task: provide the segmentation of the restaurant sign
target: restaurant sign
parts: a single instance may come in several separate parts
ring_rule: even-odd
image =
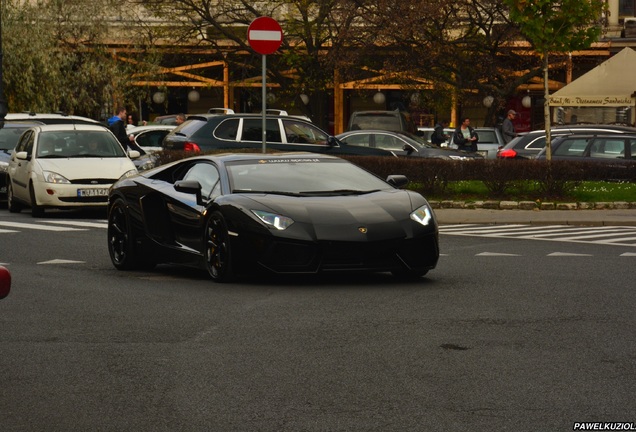
[[[569,96],[565,97],[561,96],[550,96],[550,106],[596,106],[619,107],[634,105],[634,100],[630,95],[616,96]]]

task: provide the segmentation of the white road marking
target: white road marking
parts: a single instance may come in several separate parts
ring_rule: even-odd
[[[570,256],[583,256],[590,257],[594,255],[589,254],[568,253],[558,252],[554,252],[547,255],[548,256],[557,256],[561,257]]]
[[[67,227],[62,227],[47,225],[26,223],[12,222],[5,222],[0,222],[0,226],[28,229],[48,231],[55,231],[59,232],[64,231],[86,231],[87,229]]]
[[[82,227],[99,228],[108,229],[108,224],[106,221],[102,222],[89,222],[79,221],[57,220],[47,220],[46,223],[58,224],[65,225]]]
[[[487,252],[483,252],[475,255],[478,256],[497,256],[501,257],[506,256],[511,256],[515,257],[522,256],[518,254],[503,253]]]
[[[52,264],[78,264],[85,263],[85,261],[66,260],[62,259],[54,259],[47,261],[39,262],[36,264],[41,264],[45,265]]]
[[[459,236],[473,236],[491,238],[506,238],[532,240],[543,240],[580,243],[636,247],[636,227],[630,226],[588,226],[554,225],[537,226],[512,224],[506,225],[482,225],[469,224],[465,225],[444,225],[440,227],[440,234]]]

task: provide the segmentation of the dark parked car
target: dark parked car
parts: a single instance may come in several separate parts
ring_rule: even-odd
[[[403,176],[391,176],[385,181],[347,161],[336,157],[299,152],[284,154],[243,153],[193,157],[170,163],[116,183],[110,190],[108,212],[108,248],[112,263],[118,269],[152,268],[155,264],[168,262],[198,266],[206,270],[215,282],[230,281],[235,274],[260,270],[286,274],[313,274],[335,271],[391,272],[402,277],[421,277],[436,266],[439,257],[438,228],[433,211],[423,196],[412,191],[399,189],[409,181]]]
[[[497,158],[506,159],[531,159],[536,157],[545,146],[546,137],[544,130],[538,130],[519,135],[503,147],[497,154]],[[551,129],[551,137],[554,138],[560,136],[574,134],[592,134],[599,133],[603,134],[614,133],[622,134],[627,133],[636,133],[636,128],[626,126],[612,125],[568,125],[566,126],[557,126]]]
[[[208,114],[190,115],[184,123],[170,132],[163,140],[163,149],[168,150],[178,150],[196,153],[203,151],[223,149],[232,150],[250,148],[256,150],[262,149],[262,116],[258,114],[233,114]],[[266,149],[285,151],[305,151],[338,155],[365,155],[392,156],[392,153],[381,149],[367,148],[346,145],[308,121],[296,117],[285,115],[266,115]]]
[[[622,164],[636,162],[636,134],[625,134],[583,135],[577,134],[575,135],[563,136],[559,137],[552,141],[551,148],[551,158],[554,160],[567,160],[588,161],[602,163]],[[544,148],[536,157],[538,160],[546,158],[546,149]]]
[[[417,132],[415,125],[407,114],[397,109],[395,110],[387,110],[355,111],[350,115],[348,131],[363,129],[377,129],[393,131],[407,131],[413,133]]]
[[[482,156],[476,153],[461,151],[445,148],[440,148],[426,142],[423,137],[406,132],[397,132],[381,130],[354,130],[337,135],[338,140],[350,146],[381,149],[393,152],[396,156],[408,156],[429,158],[463,160],[481,158]]]

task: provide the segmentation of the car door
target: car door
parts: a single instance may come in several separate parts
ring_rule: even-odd
[[[31,175],[33,162],[35,163],[33,156],[34,143],[35,139],[35,134],[33,130],[26,130],[23,134],[17,144],[15,150],[12,155],[8,170],[13,191],[14,196],[22,201],[30,202],[29,187],[29,183]],[[24,152],[28,155],[26,159],[18,159],[16,154]]]
[[[345,144],[351,146],[369,148],[375,148],[374,135],[371,133],[361,131],[359,132],[349,133],[349,134],[338,139]]]
[[[205,222],[202,212],[206,203],[220,195],[221,191],[220,175],[217,167],[212,163],[208,161],[197,161],[184,168],[183,175],[179,177],[181,180],[196,181],[201,185],[201,196],[202,202],[197,203],[194,196],[186,197],[185,203],[180,199],[176,199],[167,206],[172,229],[174,233],[175,239],[179,244],[198,251],[202,250],[202,237],[203,225]],[[174,198],[180,198],[176,194]]]
[[[244,118],[240,121],[239,133],[237,137],[237,147],[250,148],[262,148],[263,139],[262,118],[256,117]],[[277,118],[267,118],[265,126],[266,127],[265,136],[267,148],[279,149],[282,142],[281,133],[281,127]]]
[[[409,154],[405,148],[408,143],[400,137],[389,133],[374,133],[374,147],[380,149],[389,151],[396,155],[401,156],[408,156]],[[415,154],[417,154],[417,148],[414,148]]]
[[[605,159],[619,159],[623,160],[629,158],[629,140],[616,136],[618,137],[597,138],[591,143],[589,151],[589,157],[592,159],[604,160]]]

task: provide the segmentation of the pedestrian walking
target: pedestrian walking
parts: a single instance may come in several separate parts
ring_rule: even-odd
[[[108,121],[109,127],[110,129],[122,145],[124,149],[128,149],[132,140],[132,135],[129,137],[126,131],[126,126],[127,112],[126,108],[121,106],[117,108],[117,115],[113,116]]]
[[[507,116],[504,120],[502,126],[502,133],[505,143],[509,142],[516,137],[515,127],[513,121],[516,117],[518,113],[512,109],[508,111]]]

